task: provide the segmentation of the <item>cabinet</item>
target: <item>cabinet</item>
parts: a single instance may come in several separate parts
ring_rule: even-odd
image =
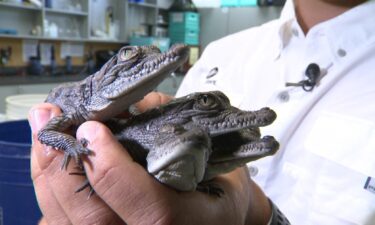
[[[0,0],[0,37],[7,37],[27,39],[91,42],[116,42],[120,43],[127,42],[132,34],[143,33],[143,35],[156,35],[159,26],[164,26],[163,21],[167,21],[165,17],[167,9],[174,0],[145,0],[141,1],[123,0],[40,0],[40,5],[25,4],[20,0]]]
[[[46,7],[42,7],[42,14],[43,22],[42,26],[43,34],[37,34],[44,37],[53,38],[75,39],[79,40],[88,38],[89,29],[88,24],[89,16],[88,12],[89,6],[89,0],[70,1],[66,4],[63,3],[66,1],[57,0],[53,1],[51,0],[49,5],[46,1]]]
[[[0,1],[0,37],[9,37],[27,39],[60,40],[68,40],[79,41],[88,39],[89,0],[69,0],[61,1],[63,0],[48,1],[50,0],[41,1],[41,5],[26,4],[21,1],[3,1]]]
[[[136,2],[129,0],[126,11],[128,16],[126,26],[127,26],[126,33],[127,37],[136,36],[167,36],[167,31],[166,31],[168,24],[166,21],[168,21],[168,15],[167,10],[173,2],[173,0],[147,0],[139,2],[140,1]]]

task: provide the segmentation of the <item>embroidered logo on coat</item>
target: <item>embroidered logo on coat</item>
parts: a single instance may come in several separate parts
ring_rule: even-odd
[[[375,179],[371,177],[368,177],[365,184],[364,189],[369,191],[375,194]]]
[[[216,80],[211,80],[210,78],[214,77],[218,72],[218,67],[213,67],[215,68],[212,68],[209,72],[206,77],[206,82],[207,84],[211,84],[215,85],[216,84]]]
[[[206,77],[206,79],[208,79],[214,76],[218,73],[218,67],[215,67],[211,69]]]

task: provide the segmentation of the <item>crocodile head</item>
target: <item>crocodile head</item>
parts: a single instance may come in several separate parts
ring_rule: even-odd
[[[126,46],[119,50],[118,54],[103,67],[103,76],[100,82],[101,95],[109,99],[115,99],[120,97],[126,95],[134,89],[138,89],[153,88],[155,83],[159,83],[159,80],[163,80],[165,74],[168,75],[171,73],[186,60],[188,53],[188,49],[186,45],[178,44],[173,46],[167,51],[162,54],[156,46]]]
[[[154,110],[162,112],[164,122],[179,124],[183,124],[186,128],[198,126],[207,131],[211,137],[217,136],[250,127],[255,128],[270,125],[276,118],[276,114],[274,111],[267,107],[254,111],[245,111],[232,106],[227,96],[223,93],[219,91],[213,91],[209,92],[198,92],[173,100],[169,103]],[[160,114],[155,112],[151,112],[150,115],[155,115]]]
[[[91,82],[93,91],[86,104],[86,110],[94,114],[101,119],[113,116],[114,112],[118,113],[122,110],[127,108],[132,104],[140,100],[149,92],[156,88],[158,84],[185,62],[188,56],[189,51],[187,46],[182,44],[176,44],[165,52],[161,52],[156,46],[128,46],[124,47],[97,72],[93,77]]]
[[[187,60],[189,52],[189,48],[185,45],[181,44],[176,44],[165,52],[161,52],[156,46],[126,46],[122,48],[98,71],[80,82],[65,83],[54,88],[49,94],[45,101],[58,105],[64,113],[77,114],[74,117],[90,120],[105,121],[121,113],[129,108],[129,106],[142,99],[148,93],[153,90],[169,75],[173,72]]]
[[[183,123],[186,129],[190,129],[195,127],[199,127],[206,131],[210,137],[211,143],[211,152],[208,160],[204,179],[208,180],[222,173],[228,172],[251,161],[274,154],[279,149],[279,143],[271,136],[267,136],[261,137],[261,135],[259,127],[270,125],[276,118],[276,113],[271,109],[266,107],[253,111],[247,111],[239,109],[231,105],[229,100],[225,94],[219,91],[214,91],[210,92],[198,92],[176,100],[166,107],[171,109],[176,116],[177,123]]]

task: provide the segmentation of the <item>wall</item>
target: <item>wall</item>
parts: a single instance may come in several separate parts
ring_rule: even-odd
[[[238,31],[262,24],[268,21],[278,18],[280,14],[282,7],[240,7],[236,8],[202,8],[198,10],[201,15],[201,31],[200,35],[201,41],[201,46],[203,50],[207,45],[209,43],[220,38]]]

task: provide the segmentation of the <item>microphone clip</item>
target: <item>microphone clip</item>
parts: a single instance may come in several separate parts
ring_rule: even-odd
[[[307,92],[311,92],[313,90],[317,83],[318,78],[320,77],[321,73],[320,66],[315,63],[310,63],[306,69],[305,74],[307,77],[307,79],[297,82],[299,83],[294,83],[288,82],[284,85],[288,86],[286,87],[291,86],[302,87],[303,90]]]

